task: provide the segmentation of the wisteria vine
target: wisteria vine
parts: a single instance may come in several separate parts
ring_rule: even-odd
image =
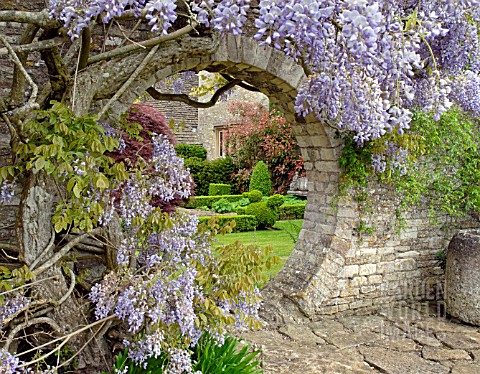
[[[198,314],[204,307],[206,299],[213,300],[212,306],[219,312],[217,319],[234,319],[240,325],[257,318],[260,296],[257,289],[241,290],[237,294],[226,297],[213,296],[219,289],[218,285],[209,291],[202,286],[198,278],[201,272],[207,272],[210,277],[222,278],[215,270],[215,259],[210,249],[210,232],[198,231],[198,217],[178,212],[168,215],[149,204],[154,196],[166,202],[176,197],[189,197],[192,189],[192,181],[187,170],[183,169],[183,159],[178,157],[166,136],[153,135],[152,171],[138,174],[123,186],[121,199],[117,208],[125,231],[125,237],[117,253],[117,270],[106,275],[103,280],[92,288],[90,299],[95,305],[95,315],[99,320],[111,314],[126,322],[132,335],[124,341],[129,349],[129,357],[138,364],[142,364],[151,356],[157,357],[163,352],[169,352],[169,373],[192,372],[189,348],[195,345],[205,328],[213,333],[221,332],[215,324],[201,327]]]
[[[222,33],[241,34],[251,10],[255,10],[255,38],[262,44],[271,45],[296,59],[307,67],[309,75],[307,82],[299,91],[296,103],[296,111],[303,115],[313,112],[321,120],[343,131],[353,132],[358,144],[378,138],[393,130],[401,132],[408,129],[412,116],[411,105],[419,105],[426,110],[433,110],[438,117],[451,107],[453,99],[472,113],[479,114],[480,93],[477,88],[480,70],[478,24],[480,17],[480,0],[411,0],[407,1],[385,0],[262,0],[255,4],[248,0],[190,1],[190,14],[197,22]],[[168,33],[178,17],[175,0],[92,0],[86,1],[50,0],[50,15],[61,21],[74,37],[99,14],[105,23],[116,17],[127,14],[137,17],[144,16],[153,29]],[[458,74],[464,79],[454,79]]]

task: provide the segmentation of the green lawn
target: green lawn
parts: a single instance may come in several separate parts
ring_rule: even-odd
[[[244,244],[256,244],[262,247],[270,245],[273,249],[273,254],[280,257],[280,263],[275,265],[265,274],[268,280],[280,271],[293,248],[303,223],[303,220],[287,220],[285,221],[279,221],[274,225],[274,229],[266,230],[262,230],[247,232],[232,233],[223,235],[218,235],[216,238],[220,244],[230,244],[239,241]]]

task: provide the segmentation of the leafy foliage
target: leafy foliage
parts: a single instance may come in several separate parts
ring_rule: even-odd
[[[137,160],[141,159],[147,162],[151,161],[153,148],[152,138],[153,134],[166,136],[172,145],[176,142],[173,132],[169,127],[166,118],[160,110],[150,105],[142,104],[133,104],[123,118],[123,123],[119,123],[116,130],[123,140],[124,144],[120,149],[110,154],[117,162],[121,161],[126,162],[128,159],[128,164],[132,166],[136,166]]]
[[[231,203],[238,201],[245,197],[242,195],[220,195],[218,196],[197,196],[190,198],[186,205],[187,208],[196,208],[205,207],[212,208],[213,204],[222,199],[225,199]]]
[[[251,203],[259,202],[263,200],[262,199],[263,195],[261,191],[257,190],[253,190],[251,191],[245,192],[241,195],[248,199]]]
[[[248,215],[244,213],[243,214],[218,216],[214,217],[218,220],[218,225],[222,226],[234,223],[232,227],[232,232],[253,231],[257,226],[257,218],[253,215]],[[207,216],[199,217],[199,223],[208,223],[212,218]]]
[[[131,170],[135,167],[144,169],[147,174],[153,171],[145,170],[145,166],[151,162],[153,149],[153,136],[161,135],[166,136],[171,144],[175,144],[175,138],[173,132],[169,127],[165,117],[161,111],[153,106],[142,104],[134,104],[125,115],[122,123],[118,124],[118,129],[113,130],[120,138],[122,143],[122,147],[108,153],[117,163],[121,162],[125,164],[127,169]],[[160,207],[167,212],[172,212],[180,203],[182,199],[178,197],[172,200],[166,201],[154,196],[151,201],[151,205]],[[119,200],[119,193],[114,193],[114,196]]]
[[[278,209],[283,203],[284,205],[285,200],[284,196],[279,194],[275,194],[267,198],[267,201],[266,202],[268,207],[272,209]]]
[[[272,189],[272,185],[269,171],[266,165],[263,161],[258,161],[253,170],[249,185],[249,191],[257,190],[261,191],[264,196],[269,196]]]
[[[233,336],[227,336],[222,345],[209,335],[205,334],[200,340],[194,353],[194,357],[197,363],[194,367],[194,369],[206,374],[208,373],[215,374],[225,373],[230,374],[260,374],[263,372],[260,367],[260,363],[256,358],[260,351],[254,351],[250,352],[251,344],[244,344],[240,347],[241,341],[237,338]]]
[[[209,185],[212,183],[223,184],[227,184],[231,181],[231,176],[235,171],[235,167],[230,157],[221,158],[213,160],[203,160],[193,157],[185,160],[185,165],[189,170],[195,182],[195,194],[198,196],[204,196],[208,195]]]
[[[212,205],[212,210],[217,213],[223,213],[232,212],[234,209],[234,205],[226,199],[224,198],[223,198],[219,200]]]
[[[206,160],[207,158],[207,152],[206,148],[200,145],[188,144],[177,144],[176,146],[175,144],[175,149],[178,155],[181,157],[185,158],[185,159],[194,157],[202,160]]]
[[[239,374],[260,374],[263,372],[260,367],[260,362],[255,358],[261,351],[251,351],[251,344],[244,344],[240,348],[241,342],[238,338],[230,335],[226,337],[222,343],[219,342],[209,334],[204,333],[192,350],[192,356],[194,360],[193,370],[206,374],[218,374],[222,373]],[[118,354],[113,369],[116,373],[120,372],[126,374],[162,374],[167,373],[168,359],[168,355],[163,352],[157,357],[152,357],[148,359],[143,367],[137,365],[128,358],[128,348]]]
[[[400,194],[402,208],[407,209],[418,203],[421,197],[427,198],[433,211],[441,211],[457,217],[466,214],[470,211],[480,211],[478,196],[480,189],[480,127],[478,122],[457,110],[452,109],[442,115],[439,120],[435,122],[433,113],[415,112],[409,134],[389,134],[386,138],[367,143],[363,147],[359,147],[349,138],[345,138],[345,145],[340,161],[344,171],[342,178],[345,187],[356,186],[361,189],[367,186],[372,177],[376,176],[382,182],[393,185]],[[360,192],[360,202],[365,200]]]
[[[215,183],[211,183],[210,182],[208,195],[210,196],[223,195],[229,195],[231,192],[231,185],[227,184]]]
[[[227,152],[232,158],[238,169],[234,176],[234,180],[241,190],[246,189],[256,163],[260,160],[266,163],[272,179],[273,189],[278,193],[286,193],[295,174],[303,175],[305,172],[303,168],[303,160],[300,154],[299,149],[290,124],[275,110],[269,111],[259,104],[239,103],[232,103],[228,108],[233,117],[231,122],[240,124],[228,126],[225,137]],[[262,191],[267,197],[271,192]]]
[[[269,227],[273,227],[273,226],[278,219],[278,214],[276,210],[269,208],[266,202],[256,202],[258,203],[253,203],[247,206],[246,210],[246,214],[250,215],[254,215],[257,219],[258,223],[257,227],[261,229]]]
[[[19,143],[13,151],[16,155],[15,164],[0,168],[0,180],[6,181],[11,178],[15,178],[26,172],[38,173],[42,172],[52,176],[66,187],[66,195],[58,202],[53,219],[54,227],[57,232],[68,229],[72,225],[80,230],[91,231],[107,213],[104,209],[110,198],[109,194],[111,189],[119,182],[126,180],[128,176],[123,163],[115,163],[113,158],[108,156],[108,152],[112,151],[118,146],[118,142],[115,138],[106,135],[103,127],[97,123],[95,116],[76,117],[71,110],[59,103],[53,103],[52,108],[47,111],[39,111],[34,118],[24,124],[25,131],[29,136],[26,142]]]
[[[281,220],[302,219],[304,217],[305,213],[305,209],[306,205],[304,204],[284,204],[279,207],[279,220]]]

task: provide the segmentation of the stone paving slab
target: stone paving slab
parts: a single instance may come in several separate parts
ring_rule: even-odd
[[[480,374],[480,327],[467,325],[441,315],[437,316],[428,311],[436,308],[402,307],[387,309],[378,314],[326,317],[317,321],[304,324],[288,324],[281,326],[271,326],[261,331],[241,334],[245,339],[254,343],[256,347],[262,349],[262,357],[264,374],[276,373],[295,374],[366,374],[373,373],[398,374]]]
[[[433,361],[425,360],[415,353],[409,352],[402,352],[375,347],[361,347],[360,352],[364,357],[365,361],[371,365],[387,373],[392,374],[445,374],[449,373],[450,369]]]

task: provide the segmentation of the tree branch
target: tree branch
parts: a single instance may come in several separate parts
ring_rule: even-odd
[[[36,277],[42,273],[47,270],[69,252],[73,247],[81,242],[83,238],[99,233],[102,229],[101,227],[97,227],[91,231],[78,236],[63,247],[53,256],[39,267],[32,272]]]
[[[53,276],[45,278],[36,281],[25,284],[22,285],[0,293],[0,296],[15,292],[21,289],[33,286],[33,285],[38,284],[45,281],[50,280],[57,279],[57,276]]]
[[[25,69],[23,65],[9,43],[4,36],[5,35],[0,34],[0,42],[3,43],[9,52],[9,55],[15,65],[23,75],[32,88],[32,92],[29,99],[26,104],[21,107],[14,110],[12,114],[16,115],[17,114],[24,113],[25,111],[38,108],[38,104],[36,103],[36,99],[38,92],[38,87],[29,75]]]
[[[46,9],[40,12],[22,11],[8,10],[0,11],[0,22],[8,22],[27,23],[43,28],[56,28],[60,25],[54,20],[49,17],[48,11]]]
[[[49,49],[62,44],[69,39],[59,36],[54,38],[46,40],[39,41],[27,44],[12,46],[12,50],[18,53],[26,52],[39,51],[46,49]],[[0,55],[6,55],[10,52],[5,48],[0,48]]]
[[[36,324],[49,324],[53,329],[57,331],[61,331],[60,327],[55,321],[50,318],[46,317],[35,318],[27,321],[26,322],[15,327],[9,334],[4,347],[5,350],[8,351],[9,347],[13,340],[16,334],[23,329]],[[44,355],[42,359],[48,356],[57,350],[59,350],[63,344],[59,344],[61,345],[54,350],[48,353],[49,354]],[[38,362],[37,360],[32,362]]]
[[[152,58],[160,46],[157,43],[150,51],[139,66],[135,70],[125,83],[122,86],[100,111],[99,116],[100,120],[104,116],[109,109],[123,94],[145,68]]]
[[[55,306],[57,307],[64,303],[70,296],[73,292],[76,282],[76,278],[74,273],[69,267],[68,270],[70,274],[71,281],[70,286],[68,290],[56,304]]]
[[[17,353],[17,356],[21,356],[33,352],[62,340],[66,339],[68,341],[72,337],[99,324],[103,324],[108,321],[115,318],[114,314],[101,319],[96,321],[79,329],[61,337],[57,338],[53,340],[36,347]],[[20,364],[19,368],[27,366],[32,363],[31,362]]]
[[[249,91],[256,92],[261,92],[258,88],[246,83],[242,81],[236,85],[238,85],[240,87],[245,89]],[[220,73],[220,74],[223,78],[229,82],[230,82],[235,79],[229,75],[224,73]]]
[[[42,252],[35,260],[30,266],[30,270],[33,270],[38,264],[42,259],[42,258],[46,256],[51,249],[53,249],[54,245],[55,235],[55,231],[52,225],[50,242],[49,243],[47,246]]]
[[[149,39],[145,41],[134,44],[132,44],[122,47],[103,53],[97,55],[92,57],[88,61],[88,65],[89,65],[108,59],[112,58],[135,51],[139,49],[143,49],[157,45],[164,42],[178,38],[189,33],[194,30],[194,29],[197,24],[193,23],[192,25],[188,25],[178,30],[167,35],[163,35]]]
[[[90,29],[91,28],[87,27],[83,29],[81,37],[81,43],[80,58],[78,68],[78,70],[82,70],[87,67],[88,61],[90,55],[91,33]]]
[[[25,86],[25,77],[15,64],[14,70],[12,86],[10,93],[10,107],[17,107],[23,104],[24,100]],[[20,39],[19,44],[22,45],[32,43],[39,29],[37,26],[31,25],[27,25]],[[28,53],[24,52],[20,52],[16,50],[16,46],[12,46],[12,48],[18,56],[19,60],[24,67],[28,57]],[[8,55],[8,48],[2,48],[7,53]]]
[[[147,91],[154,99],[162,101],[173,101],[182,102],[193,107],[198,108],[209,108],[214,106],[217,102],[221,96],[225,92],[242,82],[241,80],[237,79],[233,79],[224,86],[220,87],[214,94],[211,99],[207,102],[201,102],[191,99],[188,95],[184,94],[167,94],[161,93],[152,87],[148,88]]]
[[[58,47],[55,47],[41,51],[41,56],[46,65],[51,85],[52,93],[51,99],[61,102],[69,81],[69,73],[60,54]],[[42,37],[46,40],[52,38],[54,33],[56,34],[56,30],[48,30]]]
[[[18,253],[19,251],[18,246],[13,245],[6,243],[0,243],[0,249],[3,249],[11,252]]]

